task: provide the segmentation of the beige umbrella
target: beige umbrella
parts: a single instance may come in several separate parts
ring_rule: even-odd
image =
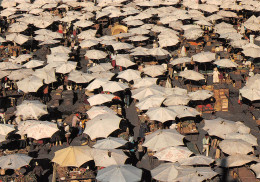
[[[115,42],[117,43],[112,44],[114,50],[121,50],[126,49],[124,50],[129,49],[135,48],[131,45],[131,44],[119,42]]]
[[[109,150],[110,149],[114,149],[122,146],[126,144],[129,141],[127,141],[122,138],[112,137],[108,137],[108,138],[100,140],[99,139],[95,145],[93,145],[94,148],[99,149],[105,149]]]
[[[159,47],[160,48],[157,48],[149,49],[149,54],[153,56],[166,56],[171,54],[166,50]]]
[[[166,71],[164,67],[165,66],[159,65],[149,65],[151,66],[147,66],[143,69],[144,73],[153,77],[155,77],[161,75]]]
[[[148,37],[147,37],[140,35],[135,36],[131,37],[128,39],[134,42],[139,42],[144,41],[150,38]]]
[[[126,156],[122,150],[116,149],[105,150],[103,149],[93,149],[92,154],[94,158],[95,165],[98,166],[107,167],[113,165],[123,165],[128,157],[129,156]]]
[[[102,84],[103,90],[104,91],[106,91],[114,93],[115,92],[122,91],[128,88],[129,88],[127,84],[122,83],[113,81],[108,81],[108,82],[103,85]]]
[[[210,62],[215,59],[215,53],[209,52],[202,52],[197,54],[193,56],[192,55],[193,61],[202,63],[206,62]]]
[[[92,82],[86,87],[87,90],[92,91],[92,90],[100,88],[102,85],[108,82],[108,79],[102,78],[98,78],[96,79]]]
[[[17,57],[13,59],[9,59],[9,61],[17,64],[20,64],[24,62],[32,57],[32,55],[28,54],[22,54]]]
[[[178,105],[175,105],[167,107],[172,110],[176,113],[177,113],[177,117],[179,118],[188,117],[196,117],[196,116],[201,114],[194,108],[186,106]]]
[[[0,165],[1,169],[15,169],[13,170],[17,169],[21,168],[21,167],[29,165],[29,164],[32,159],[32,157],[30,157],[24,154],[10,154],[12,155],[8,155],[2,156],[0,158]]]
[[[168,161],[173,162],[175,162],[183,159],[187,159],[192,153],[187,147],[177,146],[173,147],[168,147],[156,152],[156,154],[154,156],[158,158],[160,160]]]
[[[187,39],[194,40],[195,40],[202,36],[204,32],[202,29],[198,28],[195,29],[191,28],[187,30],[186,29],[183,36]]]
[[[28,77],[29,75],[30,77],[33,73],[33,70],[31,69],[21,69],[13,71],[8,75],[8,77],[11,81],[12,80],[21,80]]]
[[[76,83],[87,83],[94,79],[94,78],[91,74],[83,73],[84,72],[73,70],[75,71],[70,72],[68,79]]]
[[[51,52],[52,54],[59,53],[69,54],[71,51],[68,47],[60,46],[52,48],[51,47]]]
[[[190,98],[188,96],[184,95],[173,94],[168,96],[167,96],[165,101],[162,103],[167,106],[180,105],[187,105],[190,100]]]
[[[186,63],[190,63],[191,62],[191,58],[187,57],[180,57],[182,58],[178,58],[171,61],[170,64],[175,65]]]
[[[75,26],[80,27],[88,27],[93,25],[93,22],[86,20],[79,20],[81,21],[76,21],[78,22],[74,23]]]
[[[140,28],[135,28],[129,29],[129,32],[133,34],[141,35],[148,34],[150,31],[146,29],[142,28],[138,27]]]
[[[139,100],[151,95],[164,95],[164,87],[162,87],[155,85],[153,85],[149,87],[141,87],[137,89],[131,90],[132,94],[132,98],[138,99]]]
[[[238,129],[235,122],[227,120],[220,118],[216,118],[218,119],[208,120],[204,120],[205,124],[205,125],[202,129],[208,132],[210,134],[208,135],[213,135],[217,136],[221,138],[225,138],[227,134],[237,132]]]
[[[209,165],[214,162],[214,159],[211,158],[203,155],[195,155],[197,156],[193,156],[188,158],[182,159],[178,161],[180,164],[181,165]]]
[[[48,114],[47,107],[47,106],[43,104],[39,101],[38,100],[32,101],[30,101],[24,100],[21,104],[17,106],[17,108],[16,113],[15,111],[16,116],[20,116],[23,120],[30,119],[37,119],[46,114]]]
[[[258,164],[254,164],[249,167],[255,172],[256,176],[256,178],[260,178],[260,163],[256,163]]]
[[[112,114],[116,115],[117,113],[111,109],[106,106],[94,106],[89,110],[87,112],[88,116],[91,120],[92,119],[97,116],[99,115],[106,114]]]
[[[256,48],[250,47],[251,48],[246,48],[242,51],[245,55],[246,56],[256,58],[260,57],[260,48]]]
[[[69,147],[56,151],[55,154],[54,159],[53,157],[52,162],[54,162],[58,164],[63,167],[68,166],[79,167],[83,164],[93,159],[91,152],[93,150],[88,146],[69,146]]]
[[[223,167],[235,167],[242,166],[252,161],[259,161],[259,159],[252,155],[236,154],[237,155],[232,155],[225,158],[218,162],[217,164]]]
[[[30,76],[18,82],[17,83],[18,89],[23,91],[24,93],[33,92],[37,92],[39,88],[43,85],[43,79],[40,78],[36,76]]]
[[[88,69],[88,71],[90,71],[94,73],[97,72],[105,72],[113,68],[110,63],[103,63],[99,64]]]
[[[110,80],[110,79],[116,74],[109,71],[104,71],[102,72],[98,72],[92,73],[92,75],[94,78],[98,78]]]
[[[136,108],[137,107],[141,110],[148,110],[150,108],[156,107],[160,107],[162,103],[165,99],[166,98],[160,95],[152,95],[145,98],[141,99],[140,99],[138,103],[136,104]]]
[[[159,181],[173,181],[178,175],[178,170],[176,168],[176,164],[172,163],[164,163],[162,164],[161,164],[152,170],[151,169],[151,174],[153,178]]]
[[[159,121],[164,123],[165,122],[171,120],[175,120],[175,119],[177,115],[177,113],[173,112],[175,111],[169,109],[165,107],[152,107],[154,108],[149,108],[147,112],[146,113],[147,116],[149,116],[150,120],[154,120]]]
[[[179,76],[183,77],[190,80],[194,80],[197,81],[205,79],[203,75],[199,73],[192,70],[188,70],[184,71],[181,71],[179,74]]]
[[[154,85],[156,85],[157,78],[144,77],[146,78],[142,78],[134,80],[134,84],[133,86],[134,88],[147,87]]]
[[[238,67],[238,64],[234,62],[229,59],[220,59],[222,60],[218,60],[213,63],[221,67],[230,68],[234,68]]]
[[[120,72],[119,73],[117,77],[117,78],[121,78],[129,82],[129,81],[139,79],[141,78],[140,74],[142,73],[136,70],[131,69],[127,69],[127,70]]]
[[[169,39],[165,38],[163,39],[161,39],[158,41],[161,48],[162,47],[174,46],[179,43],[179,40],[178,39],[170,38],[171,39],[167,38]]]
[[[99,138],[100,137],[104,137],[104,138],[108,137],[111,133],[119,128],[119,124],[122,118],[112,114],[101,114],[103,115],[99,115],[94,118],[86,123],[86,128],[83,132],[89,135],[91,139]]]
[[[98,30],[93,30],[89,29],[91,30],[83,31],[78,35],[78,38],[83,39],[93,39],[94,38],[97,31]]]
[[[131,20],[124,22],[129,26],[139,26],[144,24],[144,22],[140,20]],[[132,33],[132,32],[131,31],[131,33]]]
[[[30,61],[24,64],[23,66],[27,68],[34,68],[44,65],[44,62],[39,60],[30,60]]]
[[[104,181],[111,182],[115,181],[120,182],[133,182],[140,181],[142,176],[142,170],[135,167],[131,165],[127,164],[128,165],[113,165],[105,168],[98,171],[96,179],[99,181]]]
[[[100,43],[99,42],[95,40],[83,40],[80,44],[81,47],[84,48],[91,47],[96,45]]]
[[[21,32],[22,32],[28,28],[28,25],[26,23],[20,22],[16,22],[18,23],[11,24],[9,27],[8,33],[9,32],[13,32],[11,33],[18,32],[16,33]]]
[[[49,84],[53,82],[57,81],[55,76],[55,72],[54,69],[50,69],[42,68],[43,69],[39,69],[35,70],[34,74],[33,75],[38,77],[44,80],[44,83]]]
[[[130,60],[130,58],[128,54],[118,54],[115,59],[116,61],[116,65],[124,67],[127,67],[125,68],[132,66],[136,64],[134,63]]]
[[[29,37],[22,34],[13,33],[11,34],[6,35],[6,40],[12,41],[16,43],[21,45],[28,41],[29,39]]]
[[[226,139],[222,141],[219,144],[220,147],[223,152],[230,155],[239,154],[249,154],[247,153],[252,152],[255,150],[251,147],[253,146],[249,143],[240,139]]]
[[[257,139],[256,137],[251,134],[245,133],[231,133],[227,134],[225,139],[240,139],[246,142],[247,142],[253,146],[258,146]]]
[[[1,62],[0,65],[0,69],[3,70],[9,70],[18,69],[22,67],[20,65],[9,62]]]
[[[237,14],[233,12],[229,11],[219,10],[221,11],[218,11],[217,15],[225,17],[229,17],[229,18],[233,17],[233,18],[237,17]]]
[[[1,71],[0,69],[0,79],[2,79],[4,77],[9,75],[11,73],[8,71]]]
[[[105,52],[97,50],[88,50],[85,55],[87,57],[90,59],[102,59],[108,56],[107,55]]]
[[[145,141],[143,145],[144,146],[151,150],[156,151],[160,150],[167,147],[174,146],[183,145],[183,140],[184,136],[178,133],[176,130],[172,129],[164,129],[162,130],[160,129],[150,134],[145,136]]]
[[[7,134],[15,130],[14,125],[6,124],[0,124],[0,135],[6,136]]]
[[[60,73],[65,74],[70,72],[76,69],[77,63],[77,62],[68,61],[68,62],[62,64],[56,68],[56,73]]]
[[[47,55],[47,61],[48,63],[59,62],[68,62],[66,61],[70,58],[69,57],[67,54],[61,53],[57,53],[55,54]]]
[[[191,99],[192,100],[205,100],[213,96],[213,93],[211,91],[205,90],[198,90],[194,92],[189,92],[188,95]]]
[[[33,125],[32,125],[25,129],[24,133],[28,135],[26,136],[29,138],[33,138],[37,140],[45,138],[51,138],[52,135],[59,130],[56,123],[54,123],[46,121],[40,121]]]

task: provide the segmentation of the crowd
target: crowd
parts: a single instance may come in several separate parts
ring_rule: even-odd
[[[256,181],[259,176],[259,161],[260,89],[259,63],[260,55],[260,5],[259,1],[237,0],[220,1],[202,0],[156,0],[150,1],[102,0],[95,2],[79,0],[3,0],[0,9],[0,82],[0,117],[1,121],[0,128],[0,179],[4,181],[66,181],[71,180],[82,181],[222,181],[251,179]]]

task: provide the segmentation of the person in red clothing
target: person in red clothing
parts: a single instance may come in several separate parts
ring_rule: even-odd
[[[43,91],[43,101],[44,103],[48,102],[49,98],[49,87],[50,86],[46,85]]]

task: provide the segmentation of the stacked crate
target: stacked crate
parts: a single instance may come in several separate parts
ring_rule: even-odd
[[[214,96],[216,100],[215,105],[214,107],[215,111],[228,111],[228,101],[229,93],[229,89],[220,89],[218,90],[214,90]]]

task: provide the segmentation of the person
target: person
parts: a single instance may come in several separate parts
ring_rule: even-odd
[[[46,85],[43,91],[43,102],[45,103],[49,101],[49,87],[50,86]]]
[[[210,139],[208,134],[206,134],[202,141],[203,147],[202,153],[204,153],[206,150],[206,156],[210,155],[209,154],[209,151]]]
[[[214,68],[213,75],[213,83],[219,83],[219,74],[220,74],[217,68]]]
[[[39,165],[37,161],[35,164],[35,168],[33,169],[33,173],[36,175],[37,179],[38,182],[43,180],[40,178],[42,178],[43,168],[40,166]]]
[[[69,145],[69,140],[71,133],[70,132],[70,128],[68,124],[66,123],[64,123],[64,127],[66,142],[67,140],[67,145]]]
[[[81,114],[77,113],[73,116],[72,121],[72,137],[75,137],[78,132],[77,133],[78,128],[78,126],[77,128],[79,121],[80,123],[80,115]]]
[[[144,147],[142,146],[143,142],[143,140],[141,140],[138,142],[137,149],[138,155],[138,159],[140,162],[144,154]]]

